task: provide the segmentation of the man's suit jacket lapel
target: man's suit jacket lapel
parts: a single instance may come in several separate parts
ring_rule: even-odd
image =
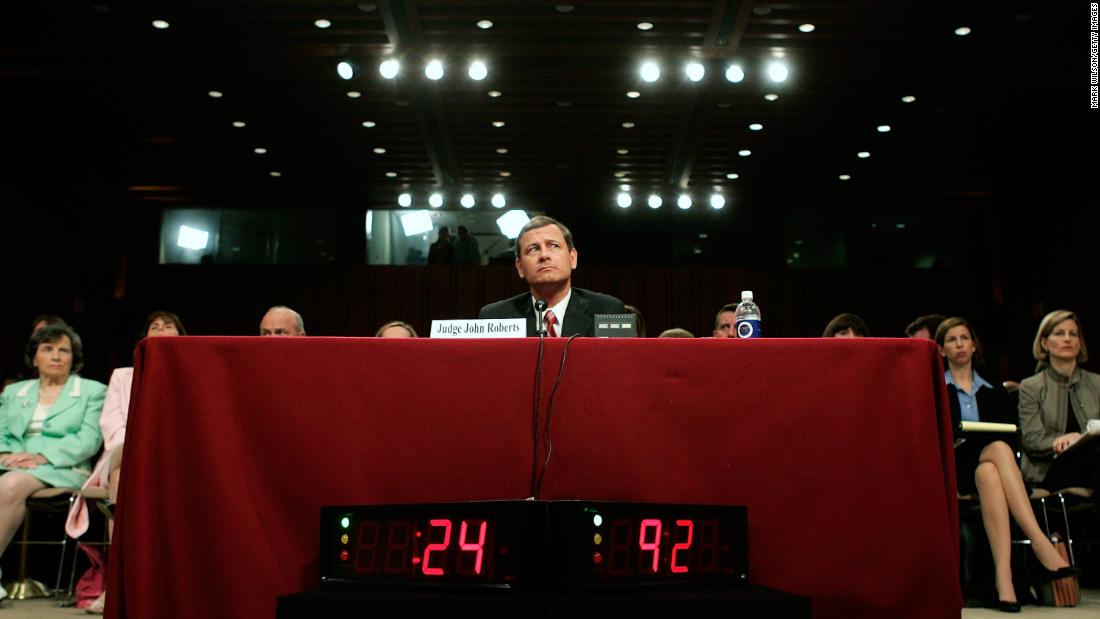
[[[583,337],[592,336],[594,333],[592,329],[593,323],[592,313],[588,301],[580,290],[573,288],[564,323],[568,329],[561,335],[566,336],[579,335]]]
[[[517,298],[513,307],[518,317],[522,317],[526,319],[528,336],[536,336],[536,320],[535,311],[532,303],[530,294],[524,294]]]

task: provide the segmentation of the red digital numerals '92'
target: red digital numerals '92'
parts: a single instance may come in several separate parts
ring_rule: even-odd
[[[426,527],[418,528],[413,520],[378,521],[374,520],[361,521],[357,530],[354,570],[357,575],[373,575],[414,576],[437,577],[453,575],[472,577],[482,576],[485,565],[485,548],[490,527],[486,519],[454,520],[441,519],[428,519]],[[458,530],[454,531],[456,522]]]
[[[638,519],[615,519],[611,521],[607,551],[606,572],[608,576],[641,576],[659,574],[713,573],[718,571],[719,540],[717,520],[703,520],[698,525],[691,519],[678,519],[664,520],[653,518]]]

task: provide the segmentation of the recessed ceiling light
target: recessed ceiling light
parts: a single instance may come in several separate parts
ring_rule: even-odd
[[[497,148],[496,151],[499,154],[506,154],[509,152],[507,148]]]
[[[841,180],[846,181],[851,179],[851,176],[848,174],[841,174],[837,177]]]
[[[627,173],[624,171],[618,171],[613,174],[617,178],[622,178],[626,177]]]
[[[561,13],[571,13],[574,9],[574,5],[570,4],[559,4],[555,6],[555,10]]]
[[[888,125],[883,124],[885,125],[880,125],[877,127],[877,131],[881,133],[891,132],[891,127],[892,126]]]
[[[270,171],[269,174],[272,177],[281,177],[282,173],[278,171]]]
[[[395,172],[391,171],[385,173],[385,176],[389,178],[394,178],[398,176],[399,175]]]
[[[745,149],[743,149],[738,151],[738,155],[743,157],[747,157],[751,155],[751,150]]]
[[[869,158],[871,154],[867,151],[861,151],[857,153],[857,157],[861,158],[862,159]]]
[[[207,93],[209,97],[214,98],[221,98],[225,95],[220,91],[214,90],[212,90]]]
[[[511,172],[509,171],[500,171],[499,174],[502,177],[509,177],[511,176]]]
[[[643,80],[651,83],[657,81],[660,77],[660,69],[658,64],[654,61],[645,61],[640,68],[640,75]]]
[[[494,24],[491,20],[483,19],[476,22],[477,27],[484,30],[492,28]]]
[[[160,30],[168,29],[170,26],[169,22],[160,19],[152,20],[152,26],[157,29],[162,29]]]
[[[439,193],[432,193],[429,198],[429,205],[433,208],[440,208],[443,204],[443,196]]]
[[[332,23],[330,20],[324,19],[318,19],[314,21],[314,24],[317,28],[324,29],[331,27]]]
[[[625,192],[629,192],[631,188],[629,184],[622,184],[619,186],[621,191]]]
[[[630,207],[632,203],[632,199],[630,195],[626,193],[620,193],[616,198],[616,203],[618,207],[622,208],[626,208]]]
[[[425,76],[430,80],[436,81],[442,78],[445,72],[442,62],[436,58],[429,61],[425,67]]]
[[[573,102],[562,100],[562,101],[555,102],[558,107],[567,108],[571,106]]]
[[[354,76],[354,68],[350,62],[342,61],[337,64],[337,72],[340,77],[345,80],[351,80]]]
[[[619,155],[624,155],[629,153],[629,149],[621,148],[616,151]]]
[[[753,131],[760,131],[763,129],[763,125],[760,123],[753,123],[749,125],[749,129]]]
[[[492,196],[491,201],[491,205],[495,208],[503,208],[506,204],[506,199],[503,194],[497,193]]]
[[[376,154],[385,154],[387,149],[379,147],[378,148],[374,148],[373,151]]]
[[[504,127],[506,123],[503,121],[494,121],[491,123],[493,127],[499,128]]]
[[[641,96],[641,93],[637,91],[628,91],[625,95],[629,98],[637,98]]]
[[[376,4],[370,3],[361,3],[356,5],[359,11],[366,12],[374,12],[377,8]]]
[[[481,81],[487,77],[487,67],[483,61],[475,60],[470,65],[468,71],[468,76],[475,81]]]
[[[728,173],[727,175],[726,173],[726,178],[731,180],[735,180],[739,178],[739,174],[735,173]]]
[[[254,148],[254,153],[257,154],[265,154],[267,153],[267,149],[262,147],[256,147],[258,148]]]
[[[635,123],[631,122],[623,122],[621,126],[624,128],[631,128],[635,127]]]
[[[655,209],[660,208],[663,204],[663,199],[659,196],[654,194],[649,196],[647,200],[647,204],[651,209]]]
[[[639,22],[636,26],[638,30],[647,31],[653,29],[654,25],[650,22]]]
[[[372,128],[376,126],[376,123],[373,121],[368,121],[370,120],[362,122],[362,126],[368,128]]]
[[[712,208],[716,210],[720,209],[724,207],[726,203],[724,196],[716,193],[711,196],[709,201]]]
[[[384,79],[394,79],[399,72],[400,64],[397,59],[388,59],[379,64],[379,72]]]
[[[702,80],[705,75],[706,70],[703,64],[698,62],[689,62],[685,67],[685,72],[689,80],[693,82],[698,82]]]
[[[798,27],[799,31],[805,33],[809,33],[815,31],[815,26],[809,23],[805,23]]]
[[[412,199],[410,193],[403,193],[398,196],[398,203],[400,207],[409,207],[412,203]]]
[[[467,209],[475,207],[475,199],[473,195],[468,193],[463,195],[460,199],[460,203],[462,207]]]
[[[238,128],[242,128],[246,126],[246,123],[242,121],[234,121],[232,124],[233,127]]]
[[[970,34],[972,30],[968,27],[964,26],[958,28],[954,31],[956,35],[961,36],[965,36]]]
[[[916,101],[915,96],[910,95],[906,95],[901,98],[902,101],[906,103],[911,103]]]
[[[732,83],[738,83],[744,80],[745,74],[742,67],[736,63],[728,67],[725,73],[725,76],[728,81]]]
[[[680,209],[684,210],[689,209],[692,205],[692,201],[690,197],[686,194],[681,194],[677,201],[677,205]]]
[[[348,91],[346,94],[347,97],[355,99],[361,97],[361,92],[357,91]]]
[[[764,95],[764,98],[768,101],[774,101],[778,100],[779,96],[778,94],[773,93],[769,93]]]
[[[767,68],[768,77],[773,81],[778,83],[786,80],[789,75],[789,71],[786,65],[781,62],[772,62]]]
[[[488,91],[488,96],[495,98],[499,97],[503,94],[501,92],[496,90],[491,90],[493,91]]]

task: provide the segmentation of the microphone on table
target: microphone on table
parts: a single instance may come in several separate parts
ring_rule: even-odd
[[[536,310],[536,333],[541,337],[547,336],[547,332],[545,324],[545,313],[548,307],[547,301],[539,299],[541,300],[536,300],[534,305]]]
[[[534,386],[533,417],[533,448],[530,487],[531,498],[535,498],[538,466],[540,408],[541,401],[541,381],[545,340],[547,335],[544,318],[548,305],[545,300],[537,299],[534,304],[536,312],[536,332],[539,337],[539,345]]]

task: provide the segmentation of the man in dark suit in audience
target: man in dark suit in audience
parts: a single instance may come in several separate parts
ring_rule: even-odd
[[[548,307],[545,317],[548,335],[568,337],[574,335],[593,337],[595,333],[594,315],[599,314],[622,314],[627,312],[622,301],[614,297],[570,286],[571,276],[577,265],[577,255],[571,232],[560,222],[545,216],[535,216],[521,230],[515,246],[515,264],[518,275],[528,283],[530,291],[509,299],[487,305],[480,310],[478,317],[482,319],[527,318],[527,336],[536,336],[536,320],[535,301],[544,300]]]

